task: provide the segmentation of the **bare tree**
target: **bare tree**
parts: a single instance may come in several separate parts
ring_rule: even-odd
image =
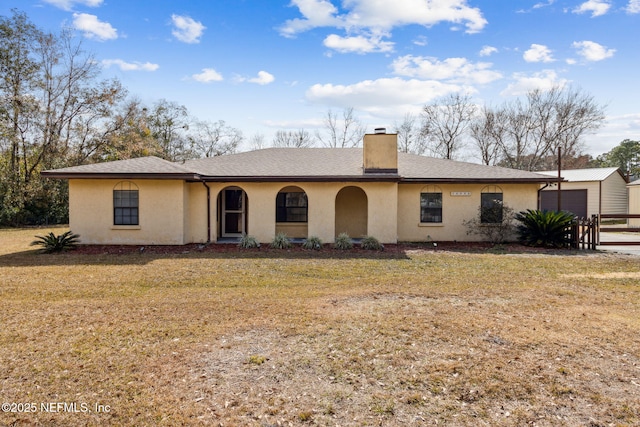
[[[500,159],[501,149],[505,140],[506,126],[506,115],[503,110],[495,109],[485,106],[472,121],[469,128],[470,135],[475,142],[475,144],[479,151],[482,163],[486,165],[495,165]]]
[[[324,134],[320,132],[316,132],[316,137],[321,143],[324,146],[332,148],[342,148],[355,147],[361,144],[365,131],[365,128],[355,116],[352,106],[343,110],[341,119],[332,110],[328,110],[323,120],[324,128]]]
[[[255,133],[257,134],[252,135],[250,139],[249,140],[249,144],[252,150],[256,150],[266,148],[265,138],[264,134],[260,133]]]
[[[424,107],[422,113],[423,122],[422,133],[429,142],[429,147],[432,153],[436,156],[448,159],[454,159],[456,155],[464,146],[465,142],[464,140],[466,132],[476,109],[469,96],[456,93],[439,99],[433,103]]]
[[[311,147],[314,142],[308,131],[301,129],[296,131],[288,131],[280,130],[276,132],[273,142],[273,146],[281,148],[283,147],[296,148],[304,148]]]
[[[559,87],[555,87],[548,91],[535,90],[528,93],[525,102],[519,99],[503,106],[501,113],[505,115],[504,130],[501,134],[500,146],[501,165],[513,168],[535,171],[549,167],[549,160],[561,147],[563,158],[568,160],[580,157],[582,149],[582,139],[584,135],[599,128],[604,120],[604,109],[596,103],[592,97],[576,89]]]
[[[394,123],[394,130],[397,134],[398,142],[398,151],[408,153],[422,155],[427,150],[425,136],[421,131],[417,116],[411,113],[406,113],[401,123]]]
[[[228,125],[222,120],[214,122],[198,120],[194,122],[188,137],[195,152],[201,156],[208,157],[219,156],[236,152],[239,145],[243,140],[243,136],[241,131]]]

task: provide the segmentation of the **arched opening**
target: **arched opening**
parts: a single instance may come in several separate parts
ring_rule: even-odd
[[[368,201],[366,193],[360,187],[349,186],[341,189],[336,196],[335,207],[335,234],[346,233],[353,238],[360,238],[367,235],[368,211]]]
[[[248,208],[248,199],[244,190],[239,187],[231,186],[233,187],[227,187],[220,191],[217,204],[218,208],[218,220],[219,236],[223,238],[235,238],[240,237],[244,234],[248,234],[247,226]]]
[[[284,233],[291,238],[306,238],[308,233],[308,204],[307,195],[301,187],[293,186],[288,186],[281,189],[276,196],[276,234],[280,233]]]

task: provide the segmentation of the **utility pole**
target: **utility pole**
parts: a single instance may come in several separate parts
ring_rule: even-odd
[[[561,147],[558,147],[558,180],[557,184],[558,188],[557,197],[557,209],[559,213],[562,209],[561,183],[562,179],[561,173],[562,167],[561,151]]]

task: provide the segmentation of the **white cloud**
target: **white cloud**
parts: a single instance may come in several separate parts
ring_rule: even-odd
[[[123,71],[156,71],[159,67],[159,65],[148,62],[144,63],[138,62],[127,62],[121,59],[107,59],[102,61],[103,66],[108,67],[112,66],[117,66]]]
[[[625,10],[630,14],[636,14],[640,13],[640,0],[629,0],[629,2]]]
[[[432,80],[427,81],[414,79],[407,80],[400,78],[383,78],[375,80],[368,80],[349,85],[317,84],[310,87],[306,93],[306,98],[311,102],[347,108],[352,107],[358,110],[380,115],[388,114],[400,110],[415,110],[430,101],[446,94],[463,90],[461,86],[443,83]]]
[[[533,6],[533,9],[538,9],[553,5],[555,2],[555,0],[549,0],[546,2],[542,2],[538,3]]]
[[[602,16],[608,12],[611,6],[608,0],[588,0],[573,10],[573,12],[579,14],[586,13],[590,12],[592,17]]]
[[[299,33],[318,27],[333,27],[346,30],[350,35],[344,39],[352,38],[352,34],[368,33],[375,34],[389,31],[395,27],[409,25],[422,25],[428,27],[445,22],[458,26],[463,24],[467,33],[475,33],[481,31],[487,23],[480,10],[467,5],[467,0],[397,0],[393,1],[349,0],[341,2],[344,13],[340,13],[331,1],[325,0],[292,0],[291,4],[299,9],[302,17],[286,21],[280,28],[280,32],[283,36],[292,37]]]
[[[582,41],[580,42],[574,42],[572,45],[573,48],[577,49],[577,53],[581,56],[587,61],[593,62],[600,61],[613,56],[616,50],[614,49],[607,49],[606,47],[594,42],[590,41]]]
[[[528,50],[523,53],[523,59],[527,62],[553,62],[554,60],[550,50],[547,46],[536,44],[532,44]]]
[[[275,81],[275,77],[271,74],[265,71],[261,70],[256,77],[251,78],[239,75],[234,76],[234,81],[238,83],[242,83],[246,82],[253,83],[261,85],[266,85],[271,83]]]
[[[565,86],[569,81],[566,79],[561,79],[554,70],[546,70],[529,75],[522,73],[516,73],[512,76],[514,80],[505,90],[501,92],[501,96],[519,96],[524,95],[531,91],[536,89],[545,90],[549,90],[557,86]]]
[[[271,74],[265,71],[259,71],[257,77],[246,80],[249,82],[254,83],[261,85],[266,85],[271,83],[275,81],[275,77]]]
[[[324,0],[292,0],[291,5],[296,6],[305,19],[298,18],[286,21],[284,25],[279,29],[283,36],[290,37],[294,36],[298,33],[303,32],[316,27],[339,26],[341,21],[335,16],[337,9],[330,1]]]
[[[398,58],[391,64],[395,74],[403,76],[423,79],[446,80],[457,83],[474,84],[485,84],[502,78],[502,76],[498,71],[491,70],[492,64],[485,62],[472,63],[465,58],[448,58],[441,62],[437,58],[407,55]]]
[[[372,36],[368,37],[362,36],[346,37],[342,37],[338,35],[332,34],[325,38],[323,44],[327,47],[342,53],[355,53],[388,52],[393,51],[394,42],[382,41],[381,36]]]
[[[83,13],[73,13],[73,27],[83,32],[85,37],[102,41],[116,39],[118,38],[117,30],[108,23],[106,22],[102,22],[94,15]]]
[[[421,35],[420,34],[413,42],[414,44],[418,46],[427,46],[428,44],[428,40],[425,36]]]
[[[184,43],[195,44],[200,42],[200,38],[206,28],[201,22],[196,21],[190,17],[173,14],[171,18],[174,26],[172,33],[178,40],[184,42]]]
[[[197,81],[203,83],[208,83],[216,81],[223,81],[223,76],[214,69],[210,68],[204,68],[201,73],[192,75],[192,78]]]
[[[102,6],[103,0],[44,0],[45,2],[50,4],[54,6],[67,11],[72,10],[74,5],[76,4],[89,7],[97,7]]]
[[[494,47],[486,45],[484,46],[483,46],[479,53],[479,54],[481,57],[493,55],[491,54],[496,53],[498,52],[498,49]]]

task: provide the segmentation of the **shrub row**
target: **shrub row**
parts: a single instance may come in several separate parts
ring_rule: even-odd
[[[332,247],[339,250],[351,250],[354,246],[354,240],[346,233],[339,233]],[[290,249],[293,245],[292,240],[284,233],[278,233],[271,242],[269,247],[276,249]],[[364,236],[359,243],[360,248],[367,250],[373,250],[380,251],[384,250],[384,246],[374,236]],[[302,248],[308,250],[320,250],[323,246],[322,240],[316,236],[309,236],[302,244]],[[259,248],[260,244],[253,236],[247,235],[243,235],[238,245],[242,249]]]

